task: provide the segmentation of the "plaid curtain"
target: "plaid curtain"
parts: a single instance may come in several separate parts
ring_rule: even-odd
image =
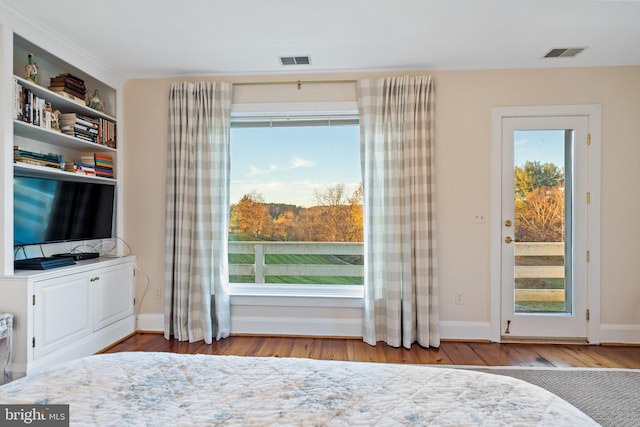
[[[434,116],[433,83],[430,76],[407,76],[360,80],[357,84],[360,117],[362,170],[364,187],[365,269],[364,341],[372,345],[381,340],[392,346],[409,348],[416,341],[424,347],[439,346],[438,309],[438,290],[435,227]]]
[[[179,82],[171,85],[169,100],[169,145],[166,196],[165,295],[165,336],[168,340],[172,334],[177,340],[193,342],[203,340],[210,345],[214,334],[219,339],[226,337],[230,334],[230,316],[227,244],[228,234],[229,186],[230,158],[229,153],[230,112],[232,85],[227,83],[206,82],[198,83]]]

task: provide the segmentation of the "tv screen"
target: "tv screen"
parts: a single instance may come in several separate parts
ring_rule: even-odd
[[[115,186],[110,184],[73,181],[36,177],[14,176],[14,246],[40,244],[66,241],[100,239],[112,237],[112,228]]]

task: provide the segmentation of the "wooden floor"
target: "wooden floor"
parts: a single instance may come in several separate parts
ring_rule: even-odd
[[[127,351],[151,351],[202,354],[272,357],[295,357],[332,360],[341,360],[371,362],[464,365],[499,366],[556,367],[640,368],[640,346],[604,346],[569,344],[532,344],[512,343],[504,344],[477,342],[442,342],[440,348],[423,348],[414,344],[410,350],[394,348],[381,343],[374,347],[364,343],[359,339],[307,338],[285,337],[264,337],[232,336],[209,345],[199,342],[191,344],[174,340],[168,341],[161,334],[147,333],[138,333],[105,351],[109,353]]]

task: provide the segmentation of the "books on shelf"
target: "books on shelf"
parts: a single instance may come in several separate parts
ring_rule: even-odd
[[[17,163],[27,164],[39,166],[44,166],[54,168],[60,170],[65,169],[64,156],[52,153],[44,154],[22,149],[18,146],[14,146],[14,162]]]
[[[110,155],[103,153],[88,153],[81,156],[81,163],[89,166],[93,167],[95,171],[95,175],[101,177],[114,178],[113,165],[113,159]]]
[[[60,128],[62,133],[90,142],[97,143],[98,135],[98,120],[76,113],[63,113],[59,115]]]
[[[86,94],[87,90],[83,80],[70,74],[66,73],[51,78],[50,83],[49,90],[67,98],[82,105],[86,105]]]
[[[92,176],[96,176],[96,171],[94,167],[80,162],[73,162],[65,166],[65,171],[83,175]]]
[[[110,120],[102,118],[98,118],[98,136],[97,143],[111,148],[116,148],[116,123]]]
[[[21,121],[40,127],[51,130],[52,118],[52,112],[48,106],[46,100],[37,96],[30,89],[23,87],[14,77],[13,119]]]
[[[113,148],[117,147],[116,138],[116,122],[102,117],[96,118],[76,113],[60,113],[58,117],[58,124],[61,132],[82,140]],[[51,105],[44,99],[34,95],[32,91],[21,84],[18,80],[14,78],[13,119],[21,121],[50,130],[59,130],[52,126],[55,114],[51,109]],[[66,86],[51,86],[50,90],[70,99],[76,95],[66,92],[61,92],[57,90],[66,90]],[[77,102],[84,105],[84,101],[77,98]],[[64,75],[65,80],[71,75]],[[66,81],[62,81],[62,85],[66,85]]]

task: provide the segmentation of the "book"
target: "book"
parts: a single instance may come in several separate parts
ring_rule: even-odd
[[[85,99],[85,93],[81,92],[65,87],[49,87],[49,90],[55,93],[62,94],[68,94],[73,96],[79,99]]]
[[[48,89],[60,87],[69,89],[76,92],[86,94],[87,91],[85,87],[78,86],[70,82],[64,81],[52,81]]]
[[[50,83],[59,82],[67,82],[74,85],[84,89],[86,89],[84,80],[81,79],[68,73],[64,73],[59,75],[55,77],[50,78]]]
[[[26,157],[48,161],[53,162],[63,162],[63,156],[54,153],[44,154],[27,150],[22,149],[18,146],[14,146],[14,156],[19,156]]]
[[[93,166],[78,162],[73,162],[65,166],[66,171],[75,173],[85,175],[95,176],[96,174],[95,168]]]
[[[43,154],[22,149],[17,146],[14,146],[14,162],[18,163],[62,169],[64,162],[64,156],[52,153],[48,154]]]
[[[84,106],[86,106],[86,102],[84,98],[78,97],[63,90],[57,91],[58,90],[53,90],[51,91],[65,98],[75,102]]]

